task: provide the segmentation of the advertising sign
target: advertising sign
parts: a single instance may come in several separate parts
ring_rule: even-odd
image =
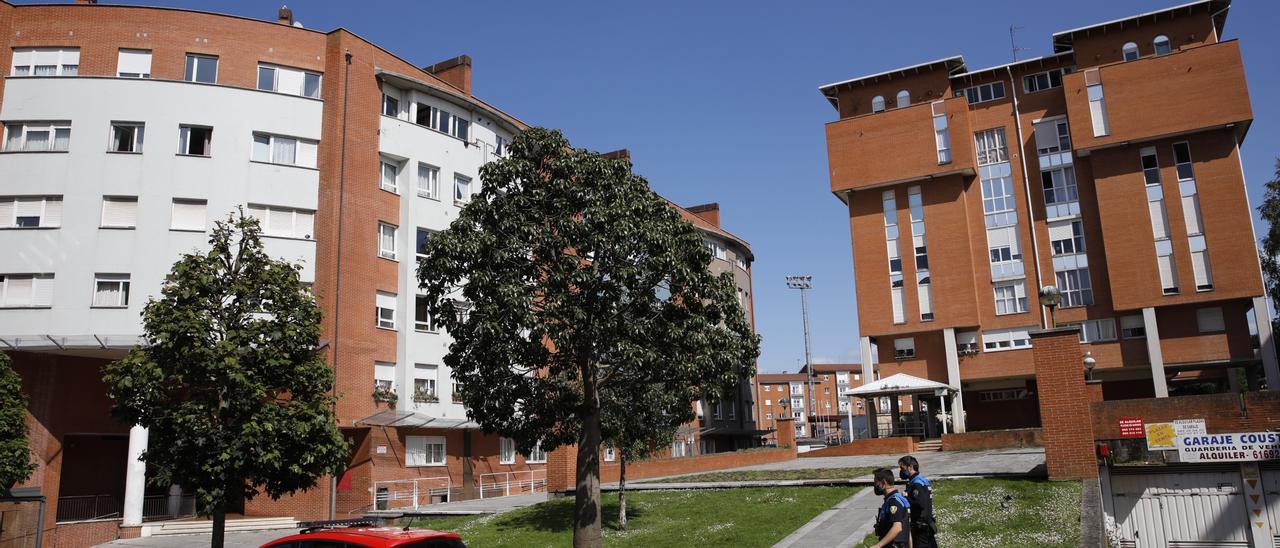
[[[1144,423],[1143,419],[1139,417],[1125,417],[1119,419],[1119,430],[1121,438],[1141,438],[1145,436]]]
[[[1280,459],[1280,433],[1272,432],[1254,432],[1250,433],[1237,433],[1183,436],[1176,438],[1180,460],[1184,463],[1215,462],[1237,462],[1271,460]]]
[[[1150,423],[1145,425],[1147,448],[1150,450],[1177,450],[1176,441],[1177,437],[1173,423]]]

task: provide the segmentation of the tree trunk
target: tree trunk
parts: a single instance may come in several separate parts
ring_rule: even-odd
[[[588,404],[583,417],[583,427],[577,450],[576,469],[575,510],[573,544],[574,548],[598,548],[603,545],[601,511],[599,468],[599,450],[601,442],[601,430],[599,405],[591,405],[598,402],[594,383],[589,380],[584,385],[584,391],[587,396]]]
[[[619,490],[619,515],[618,530],[626,530],[627,524],[625,489],[626,485],[626,459],[625,454],[619,452],[620,473]]]
[[[226,506],[226,497],[224,494],[223,498],[217,505],[213,512],[212,519],[212,534],[210,542],[210,548],[223,548],[225,536]]]

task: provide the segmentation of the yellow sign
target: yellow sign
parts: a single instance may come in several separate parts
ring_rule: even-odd
[[[1173,423],[1148,423],[1145,425],[1146,431],[1146,441],[1149,450],[1172,450],[1177,449],[1175,428]]]

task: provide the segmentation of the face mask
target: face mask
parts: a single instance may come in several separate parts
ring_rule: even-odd
[[[879,485],[875,485],[873,488],[874,492],[877,496],[883,496],[886,492],[885,488],[884,488]]]
[[[910,479],[910,475],[908,473],[905,469],[900,469],[899,476],[901,479],[906,480]]]

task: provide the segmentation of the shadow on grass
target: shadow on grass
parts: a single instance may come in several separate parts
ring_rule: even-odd
[[[571,532],[573,527],[574,498],[555,499],[508,513],[492,521],[493,527],[499,531],[528,530],[556,533]],[[618,522],[618,505],[616,499],[604,501],[602,512],[602,525],[604,530],[617,530]],[[628,522],[644,518],[645,512],[638,505],[628,504]]]

